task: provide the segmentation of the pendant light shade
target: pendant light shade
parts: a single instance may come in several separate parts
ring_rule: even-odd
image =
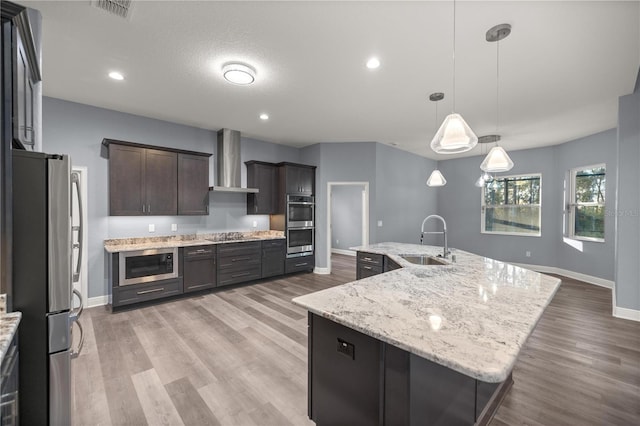
[[[468,125],[461,115],[453,113],[447,116],[435,135],[431,142],[431,147],[436,153],[451,154],[466,152],[474,148],[477,144],[478,138]]]
[[[503,148],[499,146],[494,146],[489,152],[482,163],[480,167],[483,171],[491,173],[505,172],[510,170],[514,167],[514,163]]]
[[[426,185],[432,187],[436,187],[443,186],[446,184],[446,180],[442,174],[438,169],[435,169],[431,174],[427,180]]]

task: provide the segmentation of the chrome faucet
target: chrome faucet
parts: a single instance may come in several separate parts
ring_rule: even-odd
[[[436,215],[428,215],[423,221],[421,226],[421,230],[420,243],[422,246],[424,234],[442,234],[444,237],[443,258],[447,258],[448,254],[450,253],[448,249],[447,230],[446,222],[442,216]],[[443,232],[425,232],[424,228],[427,221],[432,218],[435,219],[439,219],[443,224]]]

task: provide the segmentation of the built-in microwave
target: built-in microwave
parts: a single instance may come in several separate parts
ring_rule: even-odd
[[[120,252],[119,257],[119,285],[128,285],[155,281],[174,278],[178,278],[178,248],[165,248],[163,249],[153,249],[124,252]]]
[[[287,195],[286,218],[287,228],[291,228],[314,227],[314,209],[315,207],[314,196]]]

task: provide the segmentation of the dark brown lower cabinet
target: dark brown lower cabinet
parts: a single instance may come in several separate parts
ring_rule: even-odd
[[[18,403],[19,391],[18,369],[19,365],[19,354],[17,340],[17,333],[13,338],[2,361],[1,367],[0,404],[0,425],[5,426],[12,426],[20,424],[19,417]]]
[[[315,258],[313,254],[309,256],[304,256],[289,258],[286,259],[285,264],[285,272],[286,274],[305,271],[308,272],[313,270],[315,266]]]
[[[183,248],[183,277],[184,293],[202,290],[216,287],[216,247],[212,245],[205,246],[187,247]]]
[[[220,244],[217,249],[217,287],[241,283],[258,279],[262,277],[261,268],[262,264],[261,257],[261,250],[262,246],[260,241],[253,241],[249,242],[244,242]]]
[[[272,277],[284,274],[285,266],[285,262],[286,240],[281,239],[279,240],[267,240],[262,242],[262,278]]]
[[[329,320],[309,312],[308,354],[309,358],[309,416],[318,426],[333,425],[404,425],[467,426],[488,424],[513,382],[511,375],[503,383],[485,383]]]

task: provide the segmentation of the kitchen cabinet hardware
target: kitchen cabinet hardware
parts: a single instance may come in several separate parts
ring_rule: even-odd
[[[164,291],[165,290],[164,287],[160,287],[162,288],[152,289],[153,290],[138,291],[137,294],[140,295],[152,293]]]

